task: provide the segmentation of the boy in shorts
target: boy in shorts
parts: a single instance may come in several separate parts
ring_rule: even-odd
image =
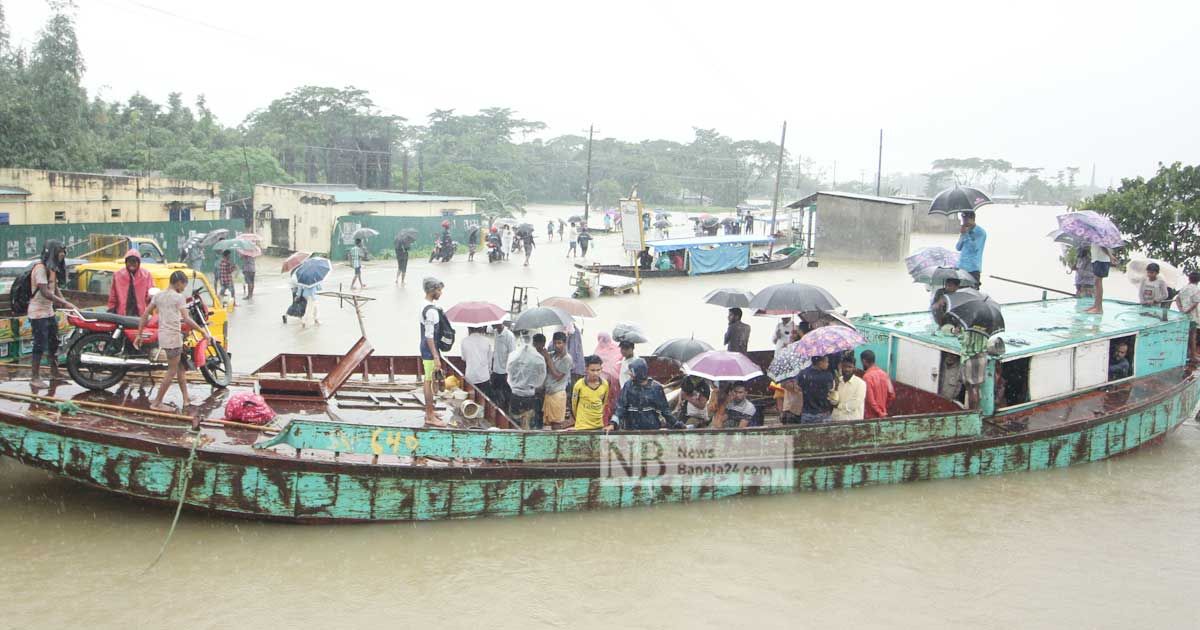
[[[444,284],[435,277],[427,277],[422,281],[426,300],[421,304],[420,323],[421,341],[420,345],[423,373],[423,388],[426,426],[444,426],[443,422],[437,418],[434,411],[435,375],[441,364],[441,357],[436,338],[436,331],[440,318],[440,310],[435,303],[441,297]]]
[[[180,364],[183,347],[182,323],[186,323],[192,330],[204,330],[190,318],[187,312],[186,299],[183,294],[188,282],[187,275],[182,271],[176,271],[171,274],[169,288],[152,297],[148,306],[141,316],[133,347],[140,349],[146,324],[152,313],[158,312],[158,345],[167,355],[168,367],[151,408],[160,411],[167,411],[171,409],[162,403],[173,379],[177,379],[181,393],[184,407],[193,403],[188,396],[186,377]],[[212,344],[212,338],[204,331],[206,339]]]

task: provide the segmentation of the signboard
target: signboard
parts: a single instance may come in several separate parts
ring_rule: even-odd
[[[622,221],[622,239],[624,250],[632,252],[639,252],[645,249],[642,216],[643,210],[639,199],[622,199],[619,204]]]
[[[206,199],[204,209],[208,212],[216,212],[221,210],[221,200],[217,197]]]

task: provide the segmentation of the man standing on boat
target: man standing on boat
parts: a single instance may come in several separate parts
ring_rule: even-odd
[[[808,424],[824,422],[830,420],[834,406],[835,377],[829,369],[829,356],[814,357],[810,366],[801,371],[797,378],[797,382],[803,395],[801,423]]]
[[[747,351],[750,334],[750,326],[742,321],[743,311],[739,308],[735,307],[728,310],[728,327],[723,342],[727,351],[745,353]]]
[[[972,275],[975,279],[977,288],[981,285],[982,258],[987,236],[987,232],[976,224],[976,213],[972,211],[965,211],[961,213],[962,221],[960,228],[960,235],[956,247],[960,254],[958,267]]]
[[[836,389],[838,402],[832,413],[832,420],[837,421],[847,421],[864,419],[865,413],[865,400],[867,387],[864,381],[855,374],[855,362],[852,354],[847,354],[841,359],[839,367],[839,376]]]
[[[508,329],[504,323],[494,325],[495,337],[492,355],[493,359],[491,379],[492,391],[495,397],[492,399],[502,408],[507,410],[512,394],[508,381],[507,366],[510,355],[516,344],[515,335]]]
[[[512,355],[507,365],[508,381],[512,394],[509,403],[509,415],[524,430],[541,428],[539,424],[535,425],[537,419],[538,407],[537,389],[543,385],[547,374],[545,359],[532,344],[526,343]]]
[[[465,377],[468,382],[482,392],[491,400],[496,400],[490,384],[493,358],[493,349],[490,341],[485,335],[486,327],[470,327],[468,331],[468,335],[463,341],[461,348],[461,354],[465,363]]]
[[[961,364],[962,382],[967,394],[967,409],[975,409],[980,402],[980,386],[984,382],[986,369],[986,355],[988,339],[987,335],[968,328],[961,331],[959,338],[961,349]]]

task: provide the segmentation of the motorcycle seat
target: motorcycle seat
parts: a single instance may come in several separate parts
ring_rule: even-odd
[[[137,329],[141,320],[137,317],[126,316],[112,313],[102,312],[92,312],[86,314],[85,317],[99,321],[113,323],[129,328]]]

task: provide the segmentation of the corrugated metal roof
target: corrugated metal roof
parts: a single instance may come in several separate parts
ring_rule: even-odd
[[[368,190],[358,190],[350,191],[337,190],[328,192],[334,196],[335,202],[340,203],[394,202],[440,202],[463,201],[478,201],[482,199],[471,197],[429,195]]]
[[[30,191],[18,187],[14,187],[0,186],[0,195],[24,195],[26,196],[31,194]]]
[[[818,195],[823,195],[854,199],[879,203],[885,203],[897,205],[912,205],[915,201],[902,199],[838,191],[820,191],[805,198],[788,205],[787,207],[793,209],[807,206],[815,202]]]

